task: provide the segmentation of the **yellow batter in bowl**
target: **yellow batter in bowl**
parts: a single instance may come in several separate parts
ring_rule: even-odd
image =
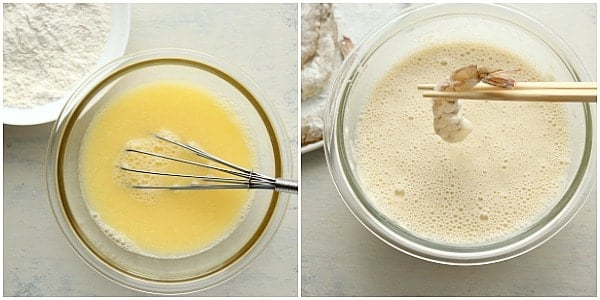
[[[185,141],[192,141],[204,149],[238,165],[251,167],[254,161],[253,150],[247,136],[247,129],[235,111],[204,90],[186,83],[174,82],[160,82],[143,85],[117,97],[95,116],[83,141],[80,158],[80,182],[92,217],[107,235],[120,246],[135,253],[162,258],[186,257],[207,250],[227,237],[242,220],[251,202],[253,192],[246,190],[173,191],[163,190],[141,190],[131,188],[129,183],[140,180],[163,184],[178,184],[183,179],[148,175],[142,176],[121,170],[117,166],[124,164],[142,169],[165,170],[175,173],[206,175],[207,171],[197,167],[127,153],[123,150],[130,144],[145,150],[191,160],[202,161],[192,153],[154,138],[153,133],[168,132]]]

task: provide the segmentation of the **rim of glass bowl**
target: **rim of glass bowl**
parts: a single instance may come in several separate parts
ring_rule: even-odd
[[[161,294],[181,294],[204,290],[222,283],[232,278],[244,269],[265,249],[277,230],[284,216],[289,199],[289,195],[274,192],[267,212],[262,222],[250,240],[230,258],[211,271],[203,275],[183,280],[164,281],[146,278],[114,266],[91,246],[86,243],[86,239],[78,230],[65,199],[64,184],[61,174],[64,157],[64,146],[78,115],[94,95],[122,75],[149,66],[160,64],[174,64],[201,69],[219,77],[237,89],[252,105],[260,116],[269,135],[273,153],[275,177],[291,177],[291,157],[283,124],[267,97],[245,73],[219,59],[207,54],[186,49],[166,48],[149,50],[122,57],[102,67],[86,79],[75,91],[65,105],[51,133],[47,157],[47,184],[52,210],[62,232],[72,248],[88,265],[105,277],[119,284],[138,291]]]
[[[329,169],[337,189],[346,205],[358,220],[377,237],[391,246],[405,253],[424,260],[445,264],[458,265],[477,265],[503,261],[527,252],[540,245],[562,229],[574,216],[589,196],[596,183],[596,151],[594,125],[596,121],[595,113],[587,103],[583,103],[586,131],[584,153],[573,182],[555,207],[545,216],[527,230],[511,238],[482,246],[461,247],[438,244],[412,235],[389,220],[370,205],[367,197],[360,187],[360,181],[353,174],[344,137],[344,121],[348,95],[362,66],[366,64],[379,46],[401,30],[427,20],[448,15],[484,15],[519,27],[544,43],[559,57],[575,81],[580,81],[580,77],[586,78],[590,77],[579,59],[563,40],[541,23],[524,13],[510,7],[487,4],[434,4],[411,7],[393,20],[374,31],[356,46],[343,63],[334,82],[324,129],[325,154]]]

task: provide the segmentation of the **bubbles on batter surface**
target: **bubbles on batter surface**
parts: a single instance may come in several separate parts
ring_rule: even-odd
[[[194,179],[185,178],[173,176],[166,176],[122,170],[120,167],[124,167],[136,170],[144,170],[172,174],[183,174],[206,175],[210,170],[195,167],[187,164],[145,154],[138,153],[134,151],[125,151],[128,149],[138,150],[161,155],[168,157],[173,157],[202,163],[211,164],[209,161],[194,154],[190,151],[176,145],[157,138],[150,134],[145,137],[129,140],[115,162],[115,170],[113,174],[113,178],[118,184],[127,189],[128,193],[135,199],[150,204],[157,200],[159,192],[155,190],[147,189],[135,189],[130,187],[135,186],[167,186],[188,185],[192,183]],[[156,134],[177,141],[181,141],[180,137],[167,130],[161,130]],[[198,148],[201,149],[199,146],[189,143]]]
[[[147,254],[143,252],[131,242],[128,238],[104,223],[103,223],[97,213],[93,212],[91,214],[94,221],[107,237],[113,241],[116,245],[125,250],[136,253],[148,256]]]
[[[557,190],[563,183],[570,150],[567,113],[563,105],[528,103],[511,104],[495,102],[475,103],[463,101],[464,114],[473,122],[474,130],[466,140],[457,144],[447,144],[434,134],[431,120],[430,101],[422,98],[416,88],[416,84],[437,82],[456,68],[475,63],[487,66],[509,69],[520,68],[517,79],[533,80],[541,77],[527,63],[498,49],[473,44],[457,44],[449,46],[428,49],[393,66],[387,74],[381,78],[364,107],[356,127],[353,156],[357,162],[360,180],[368,191],[375,207],[401,226],[425,238],[448,244],[482,244],[505,238],[528,227],[549,209],[560,196]]]

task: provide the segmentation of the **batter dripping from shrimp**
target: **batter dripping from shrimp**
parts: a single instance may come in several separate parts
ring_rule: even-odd
[[[433,90],[440,91],[461,91],[468,90],[474,87],[477,83],[482,82],[495,86],[505,88],[513,88],[515,83],[514,79],[508,77],[507,73],[517,71],[519,69],[506,71],[499,69],[495,69],[474,65],[470,65],[456,70],[452,74],[437,85]],[[435,98],[433,102],[432,108],[434,116],[434,131],[448,143],[456,143],[465,139],[471,132],[473,128],[471,122],[460,113],[461,107],[460,100],[448,98]]]

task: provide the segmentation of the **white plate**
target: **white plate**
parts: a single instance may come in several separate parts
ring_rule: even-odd
[[[127,46],[130,28],[130,4],[111,4],[111,26],[104,51],[96,65],[87,75],[91,74],[95,70],[107,63],[123,55]],[[64,97],[57,101],[52,102],[48,104],[26,109],[3,107],[3,123],[11,125],[33,125],[46,123],[55,121],[67,100],[70,96],[71,92],[70,90]],[[73,86],[74,90],[79,84]]]

